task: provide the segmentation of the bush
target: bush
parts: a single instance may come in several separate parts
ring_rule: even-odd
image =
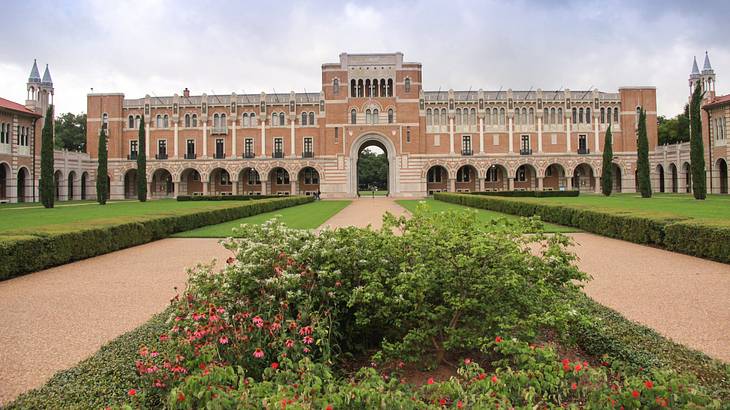
[[[669,250],[709,259],[725,263],[730,263],[730,223],[726,222],[722,223],[698,220],[692,221],[681,221],[674,223],[668,225],[664,228],[665,232],[663,245]]]
[[[0,266],[0,281],[20,275],[133,246],[164,238],[174,233],[237,219],[304,203],[311,202],[314,198],[306,197],[288,197],[284,198],[255,201],[228,208],[197,211],[193,213],[153,218],[84,229],[76,231],[19,236],[10,236],[0,239],[0,258],[3,262]]]
[[[180,195],[177,197],[177,201],[215,201],[234,200],[238,201],[245,200],[255,200],[259,199],[280,198],[284,198],[287,196],[271,195],[204,195],[191,196],[187,195]]]
[[[575,197],[579,196],[580,192],[579,190],[566,190],[564,191],[496,191],[474,192],[470,195],[494,196],[509,197]]]

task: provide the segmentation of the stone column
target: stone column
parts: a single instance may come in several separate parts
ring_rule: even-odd
[[[237,132],[236,121],[232,121],[232,141],[231,154],[232,158],[235,158],[237,153]]]
[[[572,120],[569,116],[565,118],[566,130],[566,152],[570,153],[571,151],[571,120]]]
[[[263,118],[262,117],[260,122],[261,124],[261,158],[266,158],[266,138],[265,119]],[[262,194],[263,196],[263,191]]]
[[[290,157],[292,158],[296,158],[296,147],[295,126],[295,119],[290,119],[290,152]]]
[[[599,153],[601,152],[600,147],[599,126],[599,118],[595,116],[594,116],[593,120],[594,122],[594,127],[595,149],[595,153]]]
[[[178,158],[178,124],[176,121],[174,124],[174,143],[173,158],[176,159]]]
[[[268,181],[264,180],[261,180],[261,195],[267,195],[267,189]]]
[[[484,153],[484,118],[480,116],[479,121],[479,144],[480,148],[479,151],[480,153]]]
[[[449,182],[448,192],[455,192],[456,190],[456,182],[455,178],[451,178],[450,177]]]
[[[599,176],[595,177],[594,187],[594,191],[597,193],[601,193],[602,192],[601,187],[601,177],[597,177]]]
[[[238,181],[236,180],[237,181],[233,181],[231,185],[232,188],[231,189],[232,195],[238,195]]]
[[[573,188],[573,178],[569,177],[566,177],[567,186],[567,190],[572,190]]]
[[[297,195],[298,191],[298,181],[296,180],[291,180],[290,183],[290,195]]]
[[[152,122],[150,120],[147,127],[145,127],[145,154],[147,159],[149,159],[150,145],[150,127]]]
[[[508,137],[509,149],[509,153],[513,153],[514,152],[513,145],[513,118],[510,116],[508,119]]]
[[[203,147],[202,156],[203,158],[207,158],[208,139],[207,138],[208,134],[207,133],[207,121],[206,119],[203,123]]]
[[[485,189],[485,179],[481,177],[478,176],[479,186],[478,188],[480,192],[483,192]]]
[[[544,189],[544,184],[543,186],[544,181],[544,177],[537,177],[538,182],[538,186],[537,189],[541,191]]]
[[[205,182],[202,183],[203,193],[203,195],[207,195],[208,194],[209,184],[209,178],[207,178]],[[202,180],[202,175],[201,178]]]
[[[178,197],[179,193],[179,182],[172,181],[173,189],[173,197],[176,198]]]
[[[538,133],[538,151],[540,154],[543,150],[543,132],[542,121],[542,117],[538,117],[537,119]]]
[[[514,190],[514,178],[512,177],[508,177],[508,190],[510,191]]]
[[[449,117],[449,136],[450,142],[449,140],[450,146],[450,154],[454,154],[455,153],[454,148],[454,121],[453,117]]]

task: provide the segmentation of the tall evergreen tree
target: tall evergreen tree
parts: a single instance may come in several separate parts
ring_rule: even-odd
[[[108,160],[107,143],[106,130],[103,126],[99,133],[98,154],[98,163],[96,179],[97,201],[102,205],[106,204],[109,194],[108,170],[108,166],[107,162]]]
[[[145,126],[145,120],[143,115],[139,126],[138,141],[137,168],[137,192],[139,201],[145,202],[147,198],[147,185],[146,162],[146,149]]]
[[[639,114],[637,152],[637,165],[639,188],[642,198],[650,198],[652,195],[648,154],[648,140],[646,122],[646,112],[642,107]]]
[[[690,146],[691,178],[693,194],[695,199],[702,200],[706,199],[707,190],[706,183],[706,173],[705,166],[704,149],[702,137],[701,110],[701,103],[704,95],[698,82],[693,93],[690,104]]]
[[[53,114],[53,106],[49,105],[46,114],[42,132],[41,151],[41,177],[39,183],[39,192],[42,203],[45,208],[54,208],[55,191],[54,168]]]
[[[609,125],[605,135],[604,150],[603,149],[601,183],[602,193],[606,196],[610,196],[612,192],[613,182],[613,163],[612,140],[611,125]]]

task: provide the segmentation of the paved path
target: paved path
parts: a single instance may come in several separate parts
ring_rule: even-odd
[[[322,226],[328,226],[332,228],[351,226],[365,227],[369,225],[376,229],[382,227],[382,217],[385,212],[388,211],[397,216],[407,213],[405,209],[399,205],[392,199],[383,197],[368,198],[364,197],[353,201],[344,209],[327,220]]]
[[[217,258],[221,264],[231,254],[214,239],[166,239],[80,261],[0,282],[0,390],[0,406],[24,391],[40,386],[57,371],[70,367],[97,351],[101,346],[119,335],[134,329],[165,308],[175,293],[174,286],[183,287],[187,277],[185,268]]]

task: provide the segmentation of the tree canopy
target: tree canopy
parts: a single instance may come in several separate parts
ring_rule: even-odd
[[[73,151],[86,152],[86,134],[87,114],[81,114],[65,113],[56,118],[55,123],[55,138],[54,143],[55,149]]]
[[[358,172],[358,179],[359,189],[368,189],[372,186],[376,186],[381,190],[388,189],[387,185],[388,177],[388,159],[384,153],[378,153],[365,149],[359,156],[357,172]]]
[[[658,116],[658,141],[659,145],[672,144],[683,142],[687,142],[690,140],[689,129],[689,105],[686,103],[683,113],[671,118],[667,118],[663,116]]]

